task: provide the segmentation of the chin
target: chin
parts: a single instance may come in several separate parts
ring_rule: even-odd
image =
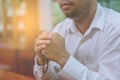
[[[71,14],[65,14],[65,16],[69,18],[73,18],[75,16]]]
[[[64,13],[66,17],[72,17],[72,15],[71,14],[67,12],[68,13]]]
[[[75,13],[71,11],[64,11],[65,16],[71,18],[75,16]]]

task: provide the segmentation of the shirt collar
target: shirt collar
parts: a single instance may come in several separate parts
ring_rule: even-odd
[[[105,11],[103,8],[102,6],[101,8],[101,6],[98,2],[96,12],[92,22],[90,26],[88,31],[89,31],[94,28],[96,28],[102,30],[104,29],[105,21],[106,16]],[[79,32],[75,25],[74,21],[71,20],[71,24],[70,22],[69,27],[70,25],[69,30],[73,32],[79,33]]]
[[[105,8],[104,10],[102,6],[101,8],[101,6],[98,2],[97,7],[96,13],[90,26],[91,30],[93,28],[97,28],[101,30],[103,30],[105,25],[106,20],[105,22],[106,19]]]

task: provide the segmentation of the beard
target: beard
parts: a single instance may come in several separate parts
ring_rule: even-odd
[[[80,5],[75,6],[73,3],[67,10],[62,10],[66,17],[74,19],[79,19],[77,18],[84,19],[86,16],[87,18],[88,13],[89,15],[90,5],[85,6],[87,5],[82,6]]]
[[[81,12],[76,10],[77,9],[72,9],[74,10],[63,11],[66,17],[71,18],[77,18],[80,14],[81,16]]]

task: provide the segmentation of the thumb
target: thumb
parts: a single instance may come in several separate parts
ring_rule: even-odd
[[[42,53],[43,56],[49,60],[50,59],[48,55],[48,53],[43,50]]]

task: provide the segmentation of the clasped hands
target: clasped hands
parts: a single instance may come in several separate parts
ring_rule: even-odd
[[[38,61],[41,66],[43,66],[43,62],[42,64],[43,61],[42,61],[44,57],[44,60],[46,60],[46,65],[48,62],[48,60],[50,60],[54,61],[60,65],[62,69],[63,67],[67,61],[69,57],[69,55],[66,50],[65,47],[65,41],[63,37],[62,37],[57,33],[50,33],[46,31],[45,31],[41,33],[36,40],[35,44],[35,48],[34,49],[36,53],[39,57],[39,61]],[[42,56],[43,54],[44,56],[45,57]]]

